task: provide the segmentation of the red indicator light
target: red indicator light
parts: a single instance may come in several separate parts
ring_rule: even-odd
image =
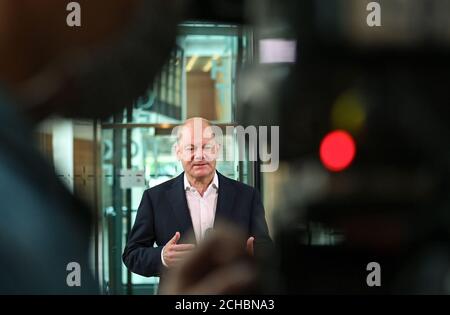
[[[356,152],[356,148],[355,143],[351,135],[344,131],[340,130],[336,130],[329,133],[324,137],[321,143],[320,148],[320,158],[325,167],[331,171],[340,171],[346,168],[350,165],[354,158]]]

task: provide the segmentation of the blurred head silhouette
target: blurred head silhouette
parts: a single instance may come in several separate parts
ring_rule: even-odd
[[[30,122],[37,122],[51,115],[64,116],[70,118],[100,118],[109,116],[129,105],[145,92],[169,55],[175,39],[179,10],[175,2],[162,0],[118,0],[98,1],[78,0],[81,26],[72,27],[66,22],[70,11],[67,6],[71,1],[59,0],[1,0],[0,5],[0,197],[2,201],[0,227],[0,293],[42,294],[57,293],[77,294],[96,293],[96,284],[90,272],[92,261],[89,255],[89,248],[92,216],[85,204],[72,195],[54,174],[54,170],[29,142],[32,137]],[[79,266],[80,285],[72,286],[68,275],[71,270],[68,266]]]
[[[106,117],[126,106],[131,105],[134,100],[145,92],[167,57],[174,43],[179,10],[175,2],[159,0],[146,1],[136,0],[94,1],[79,0],[81,25],[72,27],[67,24],[67,17],[71,12],[67,6],[71,1],[51,0],[38,1],[28,0],[21,1],[3,0],[0,5],[0,81],[21,106],[28,116],[34,120],[39,120],[53,114],[70,117],[91,118],[99,118]]]

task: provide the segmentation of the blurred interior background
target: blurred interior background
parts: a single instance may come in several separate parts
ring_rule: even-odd
[[[435,221],[447,223],[435,209],[447,209],[448,178],[447,127],[450,28],[448,0],[381,1],[383,28],[369,28],[366,23],[368,1],[295,1],[259,1],[218,0],[212,1],[195,1],[186,20],[180,24],[176,46],[154,85],[131,107],[105,121],[49,119],[40,126],[36,134],[41,150],[52,162],[59,177],[76,194],[81,196],[97,211],[91,246],[92,268],[104,294],[156,294],[158,278],[146,278],[130,273],[122,263],[121,256],[144,190],[176,176],[183,170],[171,152],[175,139],[170,135],[171,129],[190,117],[201,116],[223,128],[236,125],[280,126],[280,168],[274,173],[260,173],[261,161],[239,161],[237,149],[235,161],[220,162],[217,169],[227,176],[254,186],[261,191],[271,234],[283,244],[307,249],[295,257],[304,263],[304,270],[283,282],[289,292],[320,292],[326,286],[333,293],[356,284],[351,268],[361,268],[360,275],[365,279],[365,260],[380,259],[385,263],[387,273],[400,288],[407,286],[409,276],[421,274],[424,278],[415,282],[419,291],[430,278],[443,279],[436,286],[441,290],[450,290],[450,271],[447,257],[433,262],[443,262],[442,273],[428,277],[432,264],[403,268],[402,260],[413,262],[404,252],[423,231]],[[320,150],[325,138],[337,130],[344,130],[350,137],[351,157],[346,165],[336,168]],[[295,269],[293,256],[281,256],[281,263],[287,274]],[[223,140],[236,147],[236,137],[230,136]],[[341,279],[328,268],[340,266]],[[362,285],[354,285],[349,292],[362,292]],[[275,231],[279,226],[287,226],[276,238]],[[331,265],[316,265],[327,260]],[[407,273],[397,277],[399,269]],[[345,241],[352,246],[340,247]],[[424,250],[435,248],[424,244]]]

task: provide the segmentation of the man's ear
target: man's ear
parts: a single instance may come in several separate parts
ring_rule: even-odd
[[[174,145],[175,155],[176,153],[177,160],[181,161],[182,159],[181,152],[181,148],[178,142],[177,141]]]

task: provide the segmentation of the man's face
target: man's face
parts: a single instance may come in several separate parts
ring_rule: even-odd
[[[197,121],[194,123],[189,123],[182,128],[180,137],[177,146],[177,156],[179,160],[181,160],[184,171],[191,177],[194,178],[199,179],[210,176],[215,171],[217,154],[218,150],[218,145],[215,140],[214,134],[211,128],[206,123]]]

